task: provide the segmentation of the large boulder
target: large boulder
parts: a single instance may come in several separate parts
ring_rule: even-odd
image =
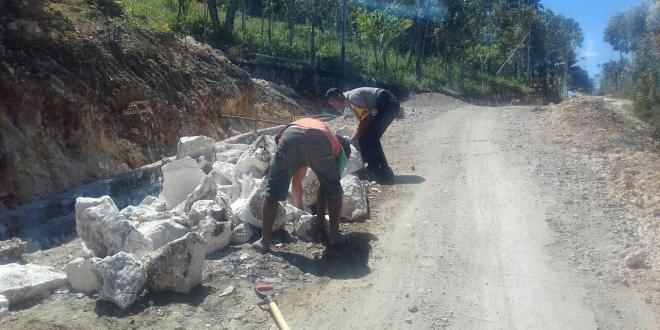
[[[356,148],[356,147],[352,145],[350,146],[351,150],[351,153],[343,173],[343,177],[354,173],[358,171],[363,168],[364,163],[360,153]]]
[[[78,236],[82,239],[86,246],[97,256],[103,256],[107,255],[104,236],[105,222],[107,218],[115,217],[119,211],[112,200],[109,196],[105,196],[98,198],[92,198],[80,197],[76,199],[75,209],[76,217],[76,228]]]
[[[4,261],[19,258],[23,253],[27,244],[27,242],[15,237],[9,240],[0,241],[0,261]]]
[[[102,280],[102,285],[99,291],[99,299],[112,302],[122,309],[129,307],[138,297],[142,291],[147,281],[147,276],[141,262],[136,256],[122,252],[116,254],[105,258],[96,263],[98,273]]]
[[[236,164],[245,150],[235,149],[229,149],[231,150],[227,150],[220,152],[216,153],[215,156],[216,161],[221,161],[233,164]]]
[[[212,138],[205,136],[192,136],[188,137],[180,137],[177,147],[177,159],[181,159],[187,157],[191,157],[193,158],[201,156],[210,156],[213,152],[215,148],[214,147],[215,142]]]
[[[242,182],[243,188],[242,192],[245,196],[232,203],[231,208],[234,212],[234,214],[241,222],[248,223],[259,228],[263,228],[262,206],[267,183],[265,179],[254,179],[249,177],[245,177]],[[273,228],[273,230],[280,230],[286,223],[287,219],[285,207],[282,203],[280,203]]]
[[[356,220],[366,216],[369,214],[368,199],[368,194],[362,183],[356,175],[347,175],[341,179],[341,184],[344,191],[342,205],[341,217],[348,220]]]
[[[205,253],[205,240],[198,234],[193,232],[187,234],[183,237],[167,244],[144,258],[144,263],[148,278],[148,283],[149,287],[155,290],[172,291],[176,292],[187,293],[196,286],[202,283],[203,264]]]
[[[141,258],[154,249],[154,244],[152,240],[137,229],[137,223],[132,221],[116,218],[105,220],[103,235],[106,249],[109,256],[121,252],[127,252]]]
[[[31,264],[22,265],[15,263],[0,265],[0,295],[4,295],[8,300],[10,304],[21,302],[49,295],[54,290],[66,284],[66,275],[57,271],[51,267]]]
[[[206,176],[196,161],[189,157],[173,161],[164,165],[162,169],[164,181],[163,182],[163,188],[158,198],[166,203],[167,210],[171,210],[181,203],[185,201],[186,197],[197,187]]]
[[[201,220],[196,230],[206,241],[205,255],[208,255],[216,251],[218,251],[226,247],[231,242],[233,234],[232,227],[232,221],[228,218],[229,221],[218,221],[215,217],[208,216]]]
[[[211,171],[200,183],[186,198],[183,208],[184,212],[189,212],[195,202],[202,200],[212,200],[221,205],[228,205],[239,197],[240,192],[240,188],[234,176],[234,165],[220,161],[214,163]]]
[[[251,175],[254,177],[263,177],[268,169],[277,149],[277,144],[272,136],[264,135],[260,135],[255,141],[240,157],[235,166],[235,171],[236,177],[241,177],[245,175]]]
[[[180,238],[189,232],[189,228],[178,223],[172,219],[167,219],[165,220],[159,220],[143,223],[138,226],[137,230],[150,240],[151,240],[153,249],[157,249],[176,239]]]
[[[72,288],[80,292],[88,293],[100,289],[102,284],[102,280],[100,276],[97,272],[96,265],[102,259],[98,258],[91,258],[87,259],[81,258],[76,258],[68,263],[65,268],[67,279]]]
[[[316,216],[310,215],[304,215],[294,224],[294,235],[307,241],[314,241],[323,230],[322,223],[316,220]]]

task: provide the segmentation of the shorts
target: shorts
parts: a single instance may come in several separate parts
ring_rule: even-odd
[[[267,185],[265,197],[273,201],[285,201],[288,196],[290,183],[295,172],[302,167],[307,166],[316,174],[320,183],[320,193],[322,197],[330,199],[340,197],[344,194],[340,181],[340,177],[332,150],[332,144],[322,132],[317,130],[295,126],[290,126],[283,132],[274,158],[271,164],[267,179]]]

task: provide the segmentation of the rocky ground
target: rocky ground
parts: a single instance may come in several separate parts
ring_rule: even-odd
[[[573,98],[557,106],[488,108],[472,106],[441,95],[418,95],[404,104],[406,116],[393,124],[384,141],[392,166],[398,175],[395,185],[368,185],[370,217],[340,225],[349,240],[340,254],[327,254],[322,243],[301,242],[282,232],[272,254],[260,255],[246,245],[232,246],[206,257],[202,284],[187,295],[147,291],[126,310],[65,287],[49,297],[13,307],[0,321],[0,328],[50,329],[55,328],[173,328],[264,329],[275,328],[267,311],[262,310],[251,286],[256,282],[274,283],[282,311],[293,328],[450,328],[457,329],[546,328],[655,329],[660,316],[658,245],[658,142],[649,138],[646,126],[630,116],[627,102],[589,97]],[[68,261],[83,255],[78,239],[56,248],[25,255],[23,261],[63,269]],[[346,123],[340,118],[331,125],[339,128]]]

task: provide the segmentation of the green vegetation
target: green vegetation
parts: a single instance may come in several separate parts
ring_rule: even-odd
[[[214,45],[241,46],[253,52],[307,62],[311,67],[334,74],[346,81],[361,75],[373,77],[381,84],[403,90],[409,89],[415,91],[448,88],[473,97],[499,101],[518,99],[529,101],[540,95],[545,101],[557,101],[566,89],[589,91],[590,81],[576,65],[576,48],[582,44],[582,31],[575,21],[544,9],[538,0],[431,0],[381,1],[359,0],[348,1],[346,19],[346,59],[342,66],[342,0],[235,0],[213,1],[189,0],[123,0],[124,15],[119,20],[159,32],[191,36]],[[220,17],[216,23],[212,17]]]
[[[600,82],[600,93],[633,99],[635,112],[643,119],[651,123],[656,129],[658,135],[660,136],[660,70],[658,52],[660,33],[660,3],[652,1],[644,1],[643,3],[627,12],[613,16],[604,32],[604,38],[613,48],[621,53],[621,59],[603,64]]]

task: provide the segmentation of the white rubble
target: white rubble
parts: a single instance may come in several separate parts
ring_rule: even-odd
[[[176,206],[185,201],[186,197],[199,185],[206,175],[200,168],[197,162],[193,159],[189,157],[185,157],[164,165],[162,169],[164,181],[162,190],[158,198],[166,203],[167,210],[174,209]]]
[[[50,295],[53,290],[66,285],[66,275],[57,271],[52,267],[30,264],[21,265],[16,263],[9,263],[11,264],[0,265],[0,294],[6,297],[10,304],[14,304],[36,298],[44,297]]]
[[[297,223],[301,217],[308,214],[307,212],[298,208],[293,205],[288,203],[284,203],[284,207],[286,214],[286,222],[291,223]]]
[[[248,223],[259,228],[263,228],[262,207],[266,185],[266,179],[258,179],[246,178],[243,181],[243,197],[232,203],[231,208],[234,212],[234,214],[241,222]],[[273,227],[274,231],[281,229],[287,222],[286,211],[283,204],[281,202],[280,204]]]
[[[149,221],[157,217],[160,212],[156,211],[149,206],[144,205],[140,205],[136,206],[131,205],[119,211],[119,218],[132,221],[138,222],[140,223]]]
[[[317,198],[318,192],[320,188],[320,183],[317,177],[314,172],[309,168],[306,175],[302,181],[302,201],[305,206],[309,206],[313,205],[317,203]]]
[[[236,200],[240,194],[240,187],[234,176],[234,165],[219,161],[214,163],[213,167],[211,171],[190,194],[186,197],[183,212],[189,212],[193,204],[200,200],[212,200],[221,205],[227,205]]]
[[[205,253],[205,243],[203,238],[197,233],[191,232],[181,238],[171,242],[144,258],[144,263],[148,278],[148,283],[149,287],[155,290],[171,291],[187,293],[196,286],[202,283],[203,264]]]
[[[214,147],[215,142],[212,138],[205,136],[192,136],[188,137],[180,137],[177,147],[177,159],[182,159],[188,157],[210,156],[213,152],[215,148]]]
[[[240,177],[251,174],[254,177],[263,177],[266,173],[273,158],[277,147],[273,137],[268,135],[261,135],[256,140],[241,156],[237,162],[234,169],[236,177]]]
[[[351,150],[351,154],[350,155],[342,176],[344,176],[344,177],[348,175],[353,174],[363,168],[364,163],[360,153],[355,147],[356,146],[350,145]]]
[[[102,280],[102,285],[99,291],[99,299],[112,302],[122,309],[129,307],[137,298],[142,291],[147,281],[147,275],[140,261],[136,256],[124,252],[120,252],[114,255],[104,258],[96,263],[98,273]]]
[[[154,210],[158,212],[162,212],[166,211],[166,206],[165,201],[163,201],[154,196],[149,196],[145,197],[139,205],[142,206],[147,206]]]
[[[369,215],[368,198],[367,192],[362,183],[356,175],[347,175],[341,179],[341,184],[344,191],[342,202],[342,206],[341,217],[348,220],[355,220]]]
[[[8,311],[9,306],[9,302],[7,298],[3,295],[0,295],[0,317],[7,313]]]
[[[23,253],[27,244],[28,243],[16,237],[4,241],[0,241],[0,261],[15,259],[21,256]]]
[[[104,196],[99,198],[92,198],[80,197],[76,199],[75,209],[76,211],[76,228],[78,236],[82,239],[86,246],[97,256],[103,256],[107,255],[107,250],[105,244],[104,233],[103,233],[105,226],[104,222],[106,218],[113,217],[118,214],[119,211],[112,200],[109,196]]]
[[[231,149],[225,151],[216,153],[215,156],[216,161],[221,161],[233,164],[236,164],[240,158],[244,151],[244,150]]]
[[[212,200],[199,200],[193,204],[190,210],[188,218],[188,223],[191,228],[199,224],[202,219],[208,216],[212,217],[218,221],[226,221],[229,219],[233,218],[230,211],[228,211],[229,206],[223,205],[219,205],[216,201]]]
[[[87,259],[81,258],[77,258],[66,264],[65,269],[67,279],[72,288],[79,292],[88,293],[99,289],[102,284],[101,278],[97,272],[95,263],[99,262],[101,258],[91,258]]]
[[[232,226],[232,222],[229,217],[227,221],[219,221],[215,218],[211,216],[207,216],[201,220],[196,230],[206,241],[205,248],[205,255],[208,255],[216,251],[218,251],[226,247],[231,241],[233,235]]]
[[[341,136],[348,137],[352,136],[353,132],[355,131],[355,129],[347,126],[343,126],[335,130],[335,134]]]
[[[233,229],[233,234],[232,236],[231,243],[238,244],[242,244],[247,242],[254,236],[254,232],[251,227],[251,225],[244,223],[242,223],[238,225]]]
[[[147,238],[152,241],[152,245],[153,249],[157,249],[176,239],[180,238],[189,232],[189,228],[178,223],[172,219],[167,219],[165,220],[159,220],[147,222],[140,224],[137,229],[140,232]]]
[[[152,240],[141,232],[136,228],[137,223],[132,221],[115,218],[104,222],[104,227],[103,234],[107,255],[112,255],[121,252],[127,252],[141,258],[154,249],[154,244]]]
[[[322,228],[319,225],[320,223],[316,221],[316,216],[310,215],[304,215],[295,223],[294,230],[294,235],[305,240],[310,241],[314,241],[316,237],[320,232]]]

